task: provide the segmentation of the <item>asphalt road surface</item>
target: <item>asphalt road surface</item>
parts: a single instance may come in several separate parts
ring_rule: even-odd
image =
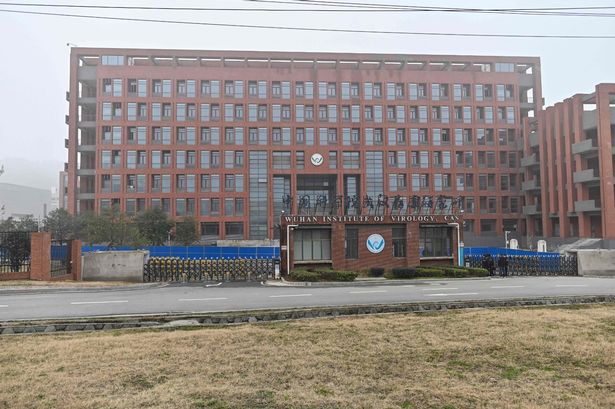
[[[440,281],[410,281],[406,284],[394,285],[356,286],[351,283],[343,287],[276,287],[264,286],[259,283],[223,283],[217,286],[208,286],[204,284],[172,285],[128,290],[96,291],[89,290],[17,294],[0,294],[0,321],[12,320],[167,313],[214,312],[259,309],[413,302],[525,298],[549,296],[594,295],[615,295],[615,278],[555,277],[513,277],[502,279],[498,278]]]

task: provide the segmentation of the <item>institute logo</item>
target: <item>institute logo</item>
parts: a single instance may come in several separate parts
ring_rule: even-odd
[[[371,234],[367,239],[366,243],[368,251],[369,251],[374,254],[378,254],[378,253],[382,252],[385,246],[385,240],[382,235],[378,234]]]
[[[319,166],[323,163],[324,159],[322,155],[318,153],[314,153],[311,157],[311,163],[315,166]]]

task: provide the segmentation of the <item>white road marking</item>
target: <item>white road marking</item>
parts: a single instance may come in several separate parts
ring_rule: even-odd
[[[438,288],[422,289],[422,291],[434,291],[451,290],[456,290],[459,288],[451,287],[449,288]]]
[[[365,291],[351,291],[348,293],[353,294],[358,294],[375,293],[384,293],[388,291],[384,290],[367,290]]]
[[[275,298],[292,297],[297,297],[312,296],[312,294],[307,294],[297,294],[279,295],[272,295],[268,297],[270,298]]]
[[[399,287],[416,287],[416,285],[410,285],[412,284],[408,285],[403,285]]]
[[[7,305],[0,305],[0,308],[6,308],[9,306]]]
[[[206,287],[216,287],[221,285],[223,283],[221,282],[220,282],[216,284],[208,284],[204,286]]]
[[[178,299],[178,301],[209,301],[224,300],[228,300],[228,298],[223,297],[220,297],[216,298],[196,298],[182,299]]]
[[[588,285],[578,284],[580,285],[572,284],[568,284],[564,285],[556,285],[556,287],[588,287]]]
[[[431,297],[440,296],[452,296],[471,295],[477,295],[478,293],[473,292],[469,292],[467,293],[449,293],[431,294],[423,294],[426,296],[433,296]]]
[[[523,288],[526,286],[517,286],[512,285],[508,286],[493,286],[489,288],[495,289],[499,289],[516,288]]]
[[[112,301],[100,301],[80,302],[72,302],[69,304],[73,305],[77,305],[96,304],[102,304],[121,303],[128,303],[128,300],[116,300]]]

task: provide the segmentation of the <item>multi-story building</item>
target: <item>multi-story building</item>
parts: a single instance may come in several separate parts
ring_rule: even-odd
[[[73,213],[99,210],[115,205],[131,215],[157,205],[174,217],[193,216],[199,220],[203,240],[275,238],[281,211],[297,214],[307,207],[331,207],[340,198],[402,197],[406,207],[412,197],[429,195],[460,199],[464,210],[466,244],[476,236],[503,236],[503,230],[523,229],[520,158],[523,148],[520,137],[522,120],[542,108],[539,58],[531,57],[352,54],[72,48],[71,58],[69,130],[68,210]]]
[[[538,113],[535,119],[525,121],[525,151],[521,163],[525,173],[525,180],[522,187],[526,197],[526,204],[522,211],[527,217],[528,235],[563,238],[594,238],[615,239],[615,197],[614,184],[615,126],[615,84],[599,84],[592,94],[578,94]]]

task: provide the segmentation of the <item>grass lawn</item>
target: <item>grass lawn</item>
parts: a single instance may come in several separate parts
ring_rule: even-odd
[[[178,330],[151,330],[0,337],[0,408],[392,408],[615,408],[615,305],[589,307],[485,310],[307,320],[278,323]]]

